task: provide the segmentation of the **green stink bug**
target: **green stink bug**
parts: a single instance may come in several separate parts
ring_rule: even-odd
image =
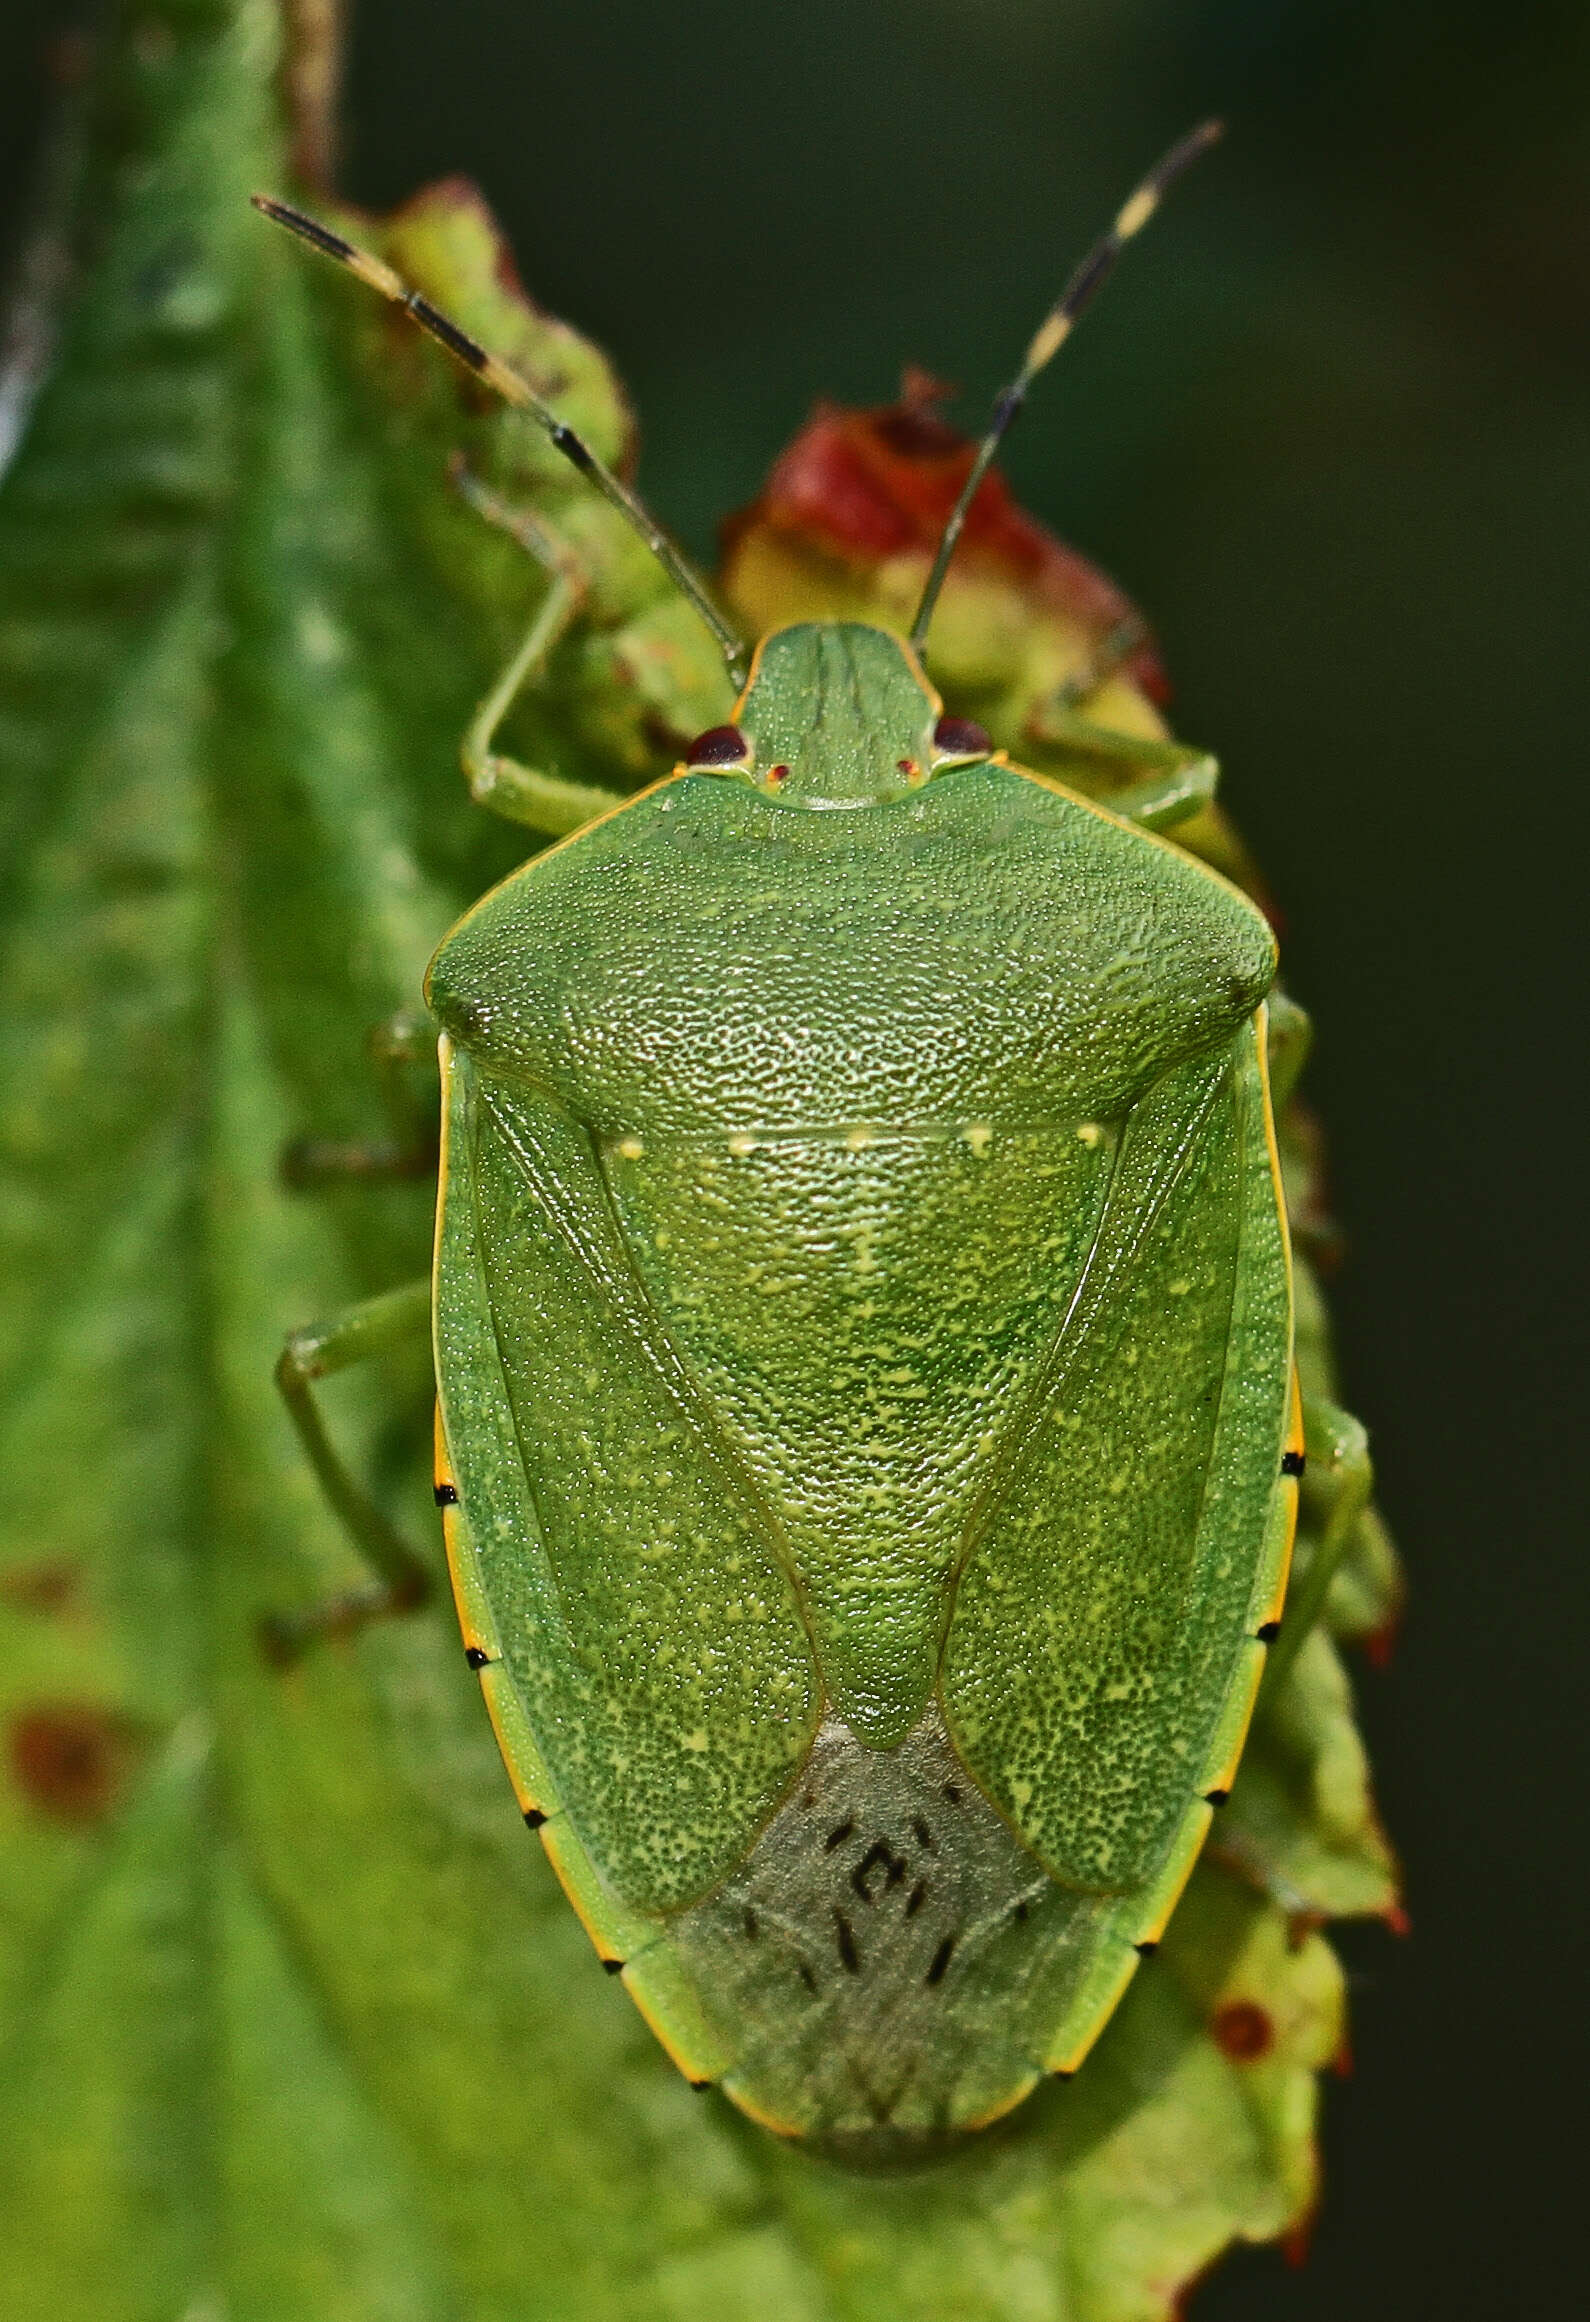
[[[705,732],[670,776],[526,864],[463,919],[433,960],[427,993],[443,1035],[444,1129],[435,1278],[290,1343],[282,1379],[312,1458],[384,1580],[349,1616],[415,1599],[422,1568],[335,1460],[310,1397],[313,1378],[432,1312],[441,1428],[437,1484],[464,1631],[518,1795],[598,1946],[690,2078],[718,2083],[752,2117],[863,2165],[925,2154],[1013,2108],[1043,2073],[1075,2070],[1172,1910],[1235,1769],[1284,1591],[1302,1458],[1286,1233],[1266,1068],[1271,932],[1248,898],[1155,834],[1208,797],[1208,762],[1167,744],[1109,811],[1008,761],[972,723],[945,717],[916,657],[967,507],[1026,391],[1207,130],[1161,162],[1077,272],[1002,398],[945,534],[908,639],[867,623],[807,622],[765,636],[752,659],[634,497],[522,382],[378,262],[296,213],[261,205],[378,288],[533,419],[643,533],[745,679],[731,722]],[[493,760],[504,795],[524,771]]]

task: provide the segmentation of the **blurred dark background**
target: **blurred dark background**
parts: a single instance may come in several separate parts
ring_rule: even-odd
[[[1580,0],[1380,0],[801,0],[697,0],[678,10],[626,0],[380,0],[354,26],[344,184],[375,205],[453,169],[478,178],[506,224],[531,290],[610,348],[643,414],[648,495],[702,552],[818,395],[884,400],[908,359],[962,384],[978,417],[1068,266],[1158,148],[1207,111],[1228,116],[1229,144],[1182,189],[1037,396],[1007,458],[1019,495],[1117,576],[1160,625],[1185,733],[1218,750],[1232,803],[1287,911],[1289,979],[1319,1026],[1310,1086],[1328,1121],[1350,1257],[1335,1296],[1350,1401],[1367,1416],[1415,1595],[1395,1665],[1360,1682],[1387,1817],[1406,1854],[1413,1938],[1350,1932],[1355,2070],[1327,2091],[1325,2202],[1307,2267],[1243,2252],[1194,2296],[1197,2321],[1556,2317],[1583,2309],[1586,2041],[1584,1372],[1583,1059],[1587,758],[1585,546],[1590,537],[1590,13]],[[8,0],[0,14],[0,214],[13,234],[62,5]]]

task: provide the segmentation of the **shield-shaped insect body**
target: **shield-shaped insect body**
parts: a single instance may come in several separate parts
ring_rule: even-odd
[[[998,401],[906,638],[857,622],[805,622],[761,641],[735,709],[666,780],[589,821],[596,795],[493,754],[496,723],[578,604],[578,578],[539,523],[472,496],[549,566],[549,594],[464,747],[478,795],[564,839],[487,895],[442,943],[427,986],[442,1036],[444,1134],[432,1309],[440,1418],[438,1489],[465,1638],[523,1807],[595,1940],[681,2067],[769,2126],[864,2166],[923,2156],[1015,2106],[1043,2073],[1075,2070],[1172,1910],[1236,1764],[1285,1582],[1301,1463],[1288,1252],[1266,1074],[1264,1005],[1276,964],[1268,924],[1243,893],[1147,828],[1208,796],[1210,764],[1172,744],[1131,744],[1159,774],[1107,810],[1004,759],[975,724],[945,715],[916,658],[968,507],[1026,391],[1209,128],[1167,155],[1083,262]],[[394,301],[537,425],[642,536],[738,670],[742,641],[633,495],[509,366],[332,230],[268,200],[262,206]],[[384,1582],[333,1610],[338,1620],[416,1602],[424,1569],[340,1467],[309,1401],[309,1381],[368,1345],[376,1313],[291,1341],[280,1374],[306,1447]],[[375,1302],[389,1326],[424,1309],[424,1292]]]
[[[463,1620],[514,1779],[594,1937],[690,2077],[717,2080],[755,2118],[861,2158],[925,2146],[1007,2110],[1047,2071],[1074,2069],[1171,1909],[1239,1749],[1283,1580],[1293,1512],[1289,1268],[1265,1080],[1261,1006],[1275,967],[1269,928],[1248,899],[1170,845],[977,748],[939,706],[901,640],[860,625],[803,625],[765,640],[732,729],[669,779],[512,875],[448,936],[429,979],[444,1038],[447,1130],[434,1302],[448,1532]]]

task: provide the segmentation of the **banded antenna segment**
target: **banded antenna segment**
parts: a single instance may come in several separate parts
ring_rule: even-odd
[[[534,391],[509,363],[480,345],[385,263],[306,214],[271,197],[255,193],[251,204],[262,214],[340,265],[395,306],[508,404],[528,414],[555,447],[625,518],[714,635],[737,689],[745,680],[749,648],[713,601],[704,582],[658,524],[642,501]]]
[[[1123,205],[1112,224],[1074,270],[1061,295],[1035,332],[1017,377],[996,396],[988,429],[981,441],[964,486],[946,524],[910,632],[910,645],[919,652],[923,649],[936,603],[975,494],[1021,409],[1032,382],[1057,353],[1111,273],[1123,248],[1149,221],[1174,181],[1223,135],[1224,123],[1210,119],[1185,136],[1163,156]]]

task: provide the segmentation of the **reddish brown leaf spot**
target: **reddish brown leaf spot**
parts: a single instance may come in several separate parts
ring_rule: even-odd
[[[80,1567],[69,1560],[49,1560],[33,1565],[19,1566],[0,1576],[0,1600],[19,1609],[47,1616],[60,1615],[70,1608],[79,1594],[81,1579]]]
[[[34,1808],[56,1820],[76,1824],[98,1822],[114,1808],[136,1764],[139,1751],[137,1731],[127,1718],[85,1703],[39,1704],[14,1715],[7,1735],[10,1768],[15,1785]]]
[[[1267,2010],[1253,2001],[1233,2000],[1222,2005],[1211,2020],[1211,2034],[1223,2054],[1234,2061],[1255,2061],[1267,2054],[1274,2045],[1275,2033],[1273,2021]]]

